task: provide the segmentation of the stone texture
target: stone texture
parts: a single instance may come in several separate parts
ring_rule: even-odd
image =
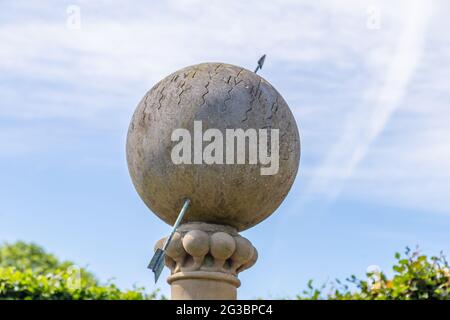
[[[196,273],[195,276],[187,274],[181,274],[176,278],[171,278],[170,282],[171,286],[171,296],[172,300],[237,300],[237,285],[231,282],[225,281],[222,278],[216,279],[211,278],[211,274],[209,274],[203,279],[200,274]]]
[[[253,246],[250,241],[241,236],[232,227],[203,223],[187,223],[180,227],[172,239],[171,246],[176,249],[166,251],[165,265],[170,269],[171,273],[168,279],[172,292],[172,299],[236,299],[237,289],[240,285],[238,274],[253,265],[257,259],[257,251]],[[155,249],[163,247],[165,237],[157,242]]]
[[[286,196],[295,178],[298,169],[300,154],[299,136],[296,123],[284,99],[265,79],[246,69],[224,63],[204,63],[179,70],[159,82],[143,97],[134,114],[129,129],[127,141],[127,159],[131,177],[137,191],[148,207],[163,220],[169,224],[173,224],[186,196],[191,200],[191,206],[184,220],[189,222],[200,221],[231,226],[240,231],[255,225],[273,213]],[[174,165],[171,160],[171,151],[175,143],[170,140],[173,129],[182,128],[188,129],[192,135],[194,120],[203,121],[203,130],[215,127],[224,133],[226,128],[258,129],[267,128],[280,129],[280,168],[277,174],[264,176],[260,174],[261,165],[225,164],[184,164]]]

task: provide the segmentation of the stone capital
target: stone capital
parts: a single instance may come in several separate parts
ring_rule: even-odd
[[[165,263],[172,273],[167,280],[171,286],[172,294],[172,299],[236,299],[236,289],[240,286],[239,273],[251,267],[256,262],[258,254],[251,242],[237,233],[236,229],[228,226],[198,222],[194,222],[181,225],[173,237],[166,251]],[[155,248],[162,248],[165,238],[158,240]]]

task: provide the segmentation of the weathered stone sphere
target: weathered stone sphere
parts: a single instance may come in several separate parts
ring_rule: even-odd
[[[240,67],[222,63],[203,63],[182,69],[166,77],[149,90],[139,104],[132,118],[127,137],[127,158],[130,175],[138,193],[147,206],[164,221],[170,224],[174,223],[186,197],[192,201],[184,222],[196,221],[229,225],[240,231],[255,225],[273,213],[289,192],[297,173],[300,155],[300,141],[296,122],[285,100],[267,81],[255,73]],[[245,152],[239,161],[238,140],[228,139],[227,131],[241,129],[250,134],[245,139]],[[192,138],[189,148],[173,150],[187,141],[173,133],[177,129],[186,129]],[[208,129],[221,133],[222,137],[205,135]],[[223,146],[222,155],[219,149],[207,147],[213,142]],[[201,134],[196,136],[194,130],[201,123]],[[174,160],[174,152],[186,161]],[[280,152],[276,153],[276,136]],[[214,161],[208,160],[208,155],[214,156]],[[235,143],[233,148],[229,147],[231,140]],[[257,140],[258,144],[250,143]],[[194,141],[200,141],[196,146]]]

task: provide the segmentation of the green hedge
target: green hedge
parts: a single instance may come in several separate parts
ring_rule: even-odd
[[[81,286],[72,286],[73,280],[69,279],[74,275],[63,270],[57,270],[53,273],[49,273],[44,275],[37,275],[30,270],[22,271],[18,271],[11,267],[9,268],[0,268],[0,299],[58,300],[77,300],[84,299],[107,300],[132,300],[153,299],[156,295],[147,295],[141,290],[122,291],[112,284],[101,286],[102,285],[90,284],[82,281]]]
[[[318,288],[314,287],[311,280],[308,284],[308,289],[304,291],[302,295],[297,296],[298,299],[321,299],[344,300],[450,300],[450,270],[449,265],[445,257],[442,253],[438,256],[428,257],[420,253],[418,249],[413,251],[407,248],[404,254],[396,253],[395,256],[396,262],[393,267],[393,275],[390,279],[384,272],[367,273],[365,278],[361,279],[353,275],[344,281],[336,280],[328,284],[323,285]]]
[[[143,288],[135,288],[131,290],[121,290],[112,283],[102,284],[96,279],[94,275],[83,268],[79,268],[69,261],[60,262],[55,256],[47,253],[39,246],[22,242],[11,244],[6,244],[0,247],[0,299],[61,300],[59,299],[70,300],[88,299],[103,300],[134,300],[153,299],[157,298],[156,292],[146,293]]]

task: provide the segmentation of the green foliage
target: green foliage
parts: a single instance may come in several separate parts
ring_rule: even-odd
[[[35,272],[40,273],[50,272],[61,267],[66,267],[71,262],[60,262],[51,254],[46,253],[41,247],[32,243],[28,244],[21,241],[11,244],[6,244],[0,247],[0,267],[14,267],[18,270],[23,271],[30,269]]]
[[[153,299],[156,295],[146,295],[142,290],[138,289],[131,291],[122,291],[112,284],[106,285],[105,286],[88,284],[82,281],[80,286],[74,285],[73,275],[61,270],[56,273],[49,273],[45,275],[37,275],[29,269],[23,272],[11,268],[0,268],[0,299],[55,300],[77,300],[84,299],[107,300],[132,300]]]
[[[304,291],[302,295],[297,296],[298,299],[311,299],[315,300],[320,299],[345,300],[450,300],[450,270],[449,265],[444,255],[428,257],[420,254],[419,250],[411,251],[408,247],[403,257],[399,252],[395,254],[396,263],[393,267],[394,275],[390,280],[383,272],[367,273],[365,279],[360,279],[353,275],[343,283],[337,280],[329,285],[324,285],[318,288],[314,287],[311,280],[308,284],[308,289]],[[356,288],[351,291],[351,287]]]
[[[148,294],[141,288],[122,291],[113,284],[101,284],[92,274],[83,268],[79,268],[69,261],[60,262],[55,256],[47,253],[39,246],[22,242],[11,244],[6,244],[0,247],[0,299],[61,300],[95,299],[100,300],[133,300],[156,299],[156,292]]]
[[[23,272],[30,270],[36,275],[55,273],[69,269],[74,263],[70,261],[64,261],[60,262],[54,255],[48,253],[41,247],[33,243],[27,243],[20,241],[13,244],[6,244],[0,247],[0,268],[13,267],[15,270]],[[85,283],[96,284],[97,281],[93,274],[87,271],[83,268],[79,269],[82,278]]]

